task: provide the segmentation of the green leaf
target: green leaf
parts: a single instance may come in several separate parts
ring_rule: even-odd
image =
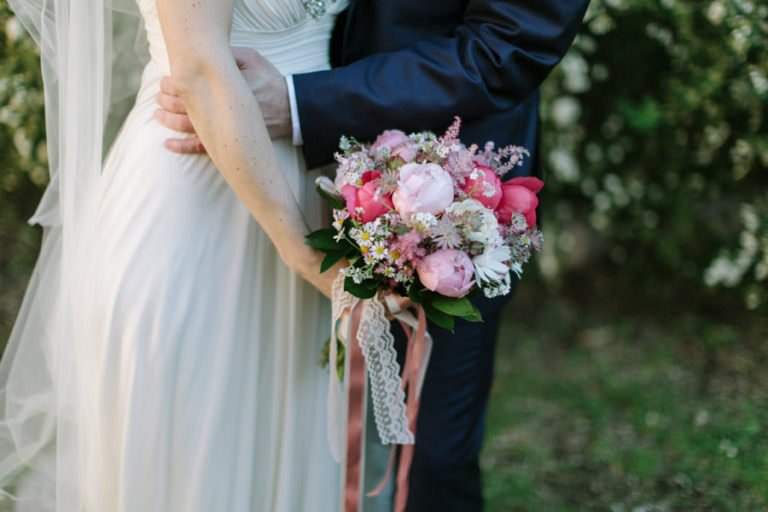
[[[345,345],[337,338],[336,342],[337,346],[337,358],[335,367],[340,381],[344,381],[345,359]],[[331,339],[329,336],[325,342],[322,349],[318,363],[323,368],[329,368],[330,362],[330,347]]]
[[[315,187],[317,191],[329,204],[333,209],[344,209],[346,205],[343,197],[337,196],[332,194],[325,190],[316,183]]]
[[[375,281],[369,280],[359,284],[355,283],[351,278],[347,277],[344,282],[344,289],[349,293],[359,298],[366,299],[374,297],[377,291],[377,287]]]
[[[348,251],[337,251],[335,252],[328,252],[322,262],[320,270],[321,273],[324,273],[345,257]]]
[[[453,333],[454,331],[455,322],[454,317],[449,314],[443,312],[436,309],[428,303],[423,305],[424,307],[427,318],[438,326],[450,331]]]
[[[417,281],[416,283],[412,284],[408,290],[408,296],[411,301],[417,304],[425,303],[429,301],[435,294],[426,288]]]
[[[468,297],[457,298],[453,298],[441,296],[436,296],[429,301],[430,305],[436,309],[442,312],[452,316],[460,317],[471,322],[482,322],[482,316],[480,312],[469,299]]]
[[[329,228],[315,231],[306,236],[306,244],[318,250],[327,251],[338,251],[341,244],[334,239],[337,233],[335,229]]]
[[[421,303],[421,301],[419,293],[419,288],[415,283],[408,288],[408,296],[410,300],[414,303],[419,304]]]
[[[403,235],[409,232],[410,230],[411,229],[405,226],[398,226],[393,229],[393,232],[399,235]]]

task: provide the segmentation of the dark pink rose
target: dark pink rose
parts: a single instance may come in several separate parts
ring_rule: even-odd
[[[500,222],[507,224],[511,222],[513,214],[519,213],[525,216],[528,226],[533,229],[536,225],[536,208],[539,202],[536,194],[541,190],[544,184],[540,179],[533,177],[518,177],[510,180],[502,184],[502,198],[496,210],[496,215]]]
[[[346,207],[352,217],[366,223],[374,220],[392,209],[391,194],[387,195],[377,196],[378,186],[375,180],[379,178],[381,174],[380,171],[367,171],[361,176],[362,186],[358,187],[351,185],[345,185],[342,190],[342,194],[346,201]]]
[[[489,167],[475,163],[475,171],[465,180],[462,190],[474,199],[478,201],[488,208],[494,210],[499,204],[502,198],[502,183],[497,174]]]
[[[417,272],[420,280],[427,289],[448,297],[460,298],[468,294],[474,284],[474,265],[468,255],[462,251],[447,249],[442,249],[423,258],[417,265]]]

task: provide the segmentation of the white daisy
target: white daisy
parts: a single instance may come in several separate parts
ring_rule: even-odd
[[[371,246],[370,253],[375,260],[381,260],[387,258],[389,252],[383,241],[378,241]]]

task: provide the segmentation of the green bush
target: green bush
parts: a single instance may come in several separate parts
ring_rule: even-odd
[[[5,336],[15,314],[28,275],[37,253],[39,233],[24,222],[33,212],[47,178],[46,154],[44,140],[43,104],[38,57],[34,43],[27,37],[17,20],[11,17],[6,4],[0,0],[0,108],[0,340],[4,340]]]
[[[584,26],[572,50],[546,84],[544,108],[547,182],[545,234],[550,237],[549,251],[540,262],[545,275],[554,278],[571,267],[584,271],[584,262],[591,264],[590,273],[612,275],[612,285],[663,307],[683,297],[690,303],[703,302],[722,306],[737,296],[749,310],[765,309],[768,302],[768,109],[768,3],[745,0],[593,0]]]

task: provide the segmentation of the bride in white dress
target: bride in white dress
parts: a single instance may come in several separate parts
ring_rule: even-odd
[[[123,83],[100,81],[98,66],[122,49],[93,44],[111,25],[102,12],[121,14],[117,0],[101,8],[101,1],[11,0],[11,5],[41,44],[47,91],[49,144],[59,150],[51,157],[53,182],[34,220],[45,226],[43,249],[0,369],[0,476],[6,483],[3,491],[17,509],[38,512],[321,512],[338,510],[340,501],[339,466],[332,461],[325,438],[326,376],[315,362],[328,329],[328,304],[321,294],[284,264],[285,260],[318,288],[327,290],[329,277],[316,275],[317,257],[302,243],[308,220],[321,218],[321,209],[299,151],[287,141],[270,142],[257,105],[233,61],[230,45],[255,48],[285,74],[328,68],[328,42],[340,0],[317,18],[310,17],[301,0],[138,0],[151,58],[144,71],[136,102],[102,165],[100,144],[105,115],[101,98]],[[171,154],[162,144],[172,133],[153,120],[160,78],[170,73],[181,87],[191,118],[211,157]]]

